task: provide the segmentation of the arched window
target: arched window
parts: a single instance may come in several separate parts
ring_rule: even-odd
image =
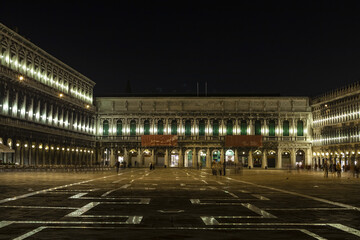
[[[247,135],[247,124],[246,120],[242,120],[241,123],[241,135]]]
[[[303,121],[302,120],[298,120],[297,123],[297,136],[304,136],[303,129]]]
[[[145,120],[144,123],[144,135],[149,135],[150,133],[150,121],[149,120]]]
[[[200,120],[199,123],[199,136],[205,136],[205,121],[204,120]]]
[[[130,125],[130,136],[136,136],[136,121],[135,120],[131,120]]]
[[[177,135],[177,121],[176,120],[172,120],[171,125],[171,135]]]
[[[122,122],[123,121],[119,120],[117,122],[117,136],[121,136],[122,134]]]
[[[103,134],[104,136],[108,136],[109,134],[109,124],[108,120],[105,120],[103,123]]]
[[[289,121],[288,120],[284,120],[283,123],[283,136],[289,136]]]
[[[269,123],[269,136],[275,136],[275,121],[274,120],[270,120]]]
[[[163,135],[164,131],[164,125],[162,120],[160,120],[158,121],[157,130],[157,134],[159,135]]]
[[[219,136],[219,124],[218,120],[214,120],[213,123],[213,136]]]
[[[186,120],[185,125],[185,135],[187,136],[191,136],[191,121],[190,120]]]
[[[255,135],[261,135],[261,121],[260,120],[256,120],[255,123]]]
[[[233,124],[232,120],[228,120],[227,122],[226,129],[226,134],[229,135],[233,135]]]

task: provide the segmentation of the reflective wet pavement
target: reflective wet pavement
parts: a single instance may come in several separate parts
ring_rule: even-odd
[[[9,172],[0,174],[0,239],[114,239],[118,238],[131,239],[314,239],[360,239],[360,179],[353,178],[349,175],[345,175],[341,178],[331,177],[325,179],[320,172],[305,172],[274,170],[244,170],[242,174],[228,174],[224,176],[213,176],[209,170],[175,169],[158,169],[151,171],[147,169],[123,169],[117,174],[113,172],[91,173],[63,173]]]

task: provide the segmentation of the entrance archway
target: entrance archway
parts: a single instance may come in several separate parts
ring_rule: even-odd
[[[157,151],[156,157],[156,161],[155,165],[160,167],[164,167],[165,163],[165,156],[164,152],[160,151],[158,153]]]
[[[235,165],[235,160],[234,151],[230,149],[228,149],[225,154],[225,158],[226,164],[227,166],[231,166]]]
[[[146,149],[143,152],[143,161],[142,165],[146,167],[150,166],[151,161],[152,159],[151,160],[152,155],[150,150]]]
[[[170,163],[170,167],[179,167],[179,155],[177,150],[173,150],[172,152],[171,150]]]
[[[285,168],[290,168],[291,166],[290,152],[288,151],[284,151],[282,154],[282,166]]]
[[[184,167],[192,167],[193,165],[192,157],[193,153],[193,151],[191,150],[187,150],[185,153],[185,158]]]
[[[270,168],[275,168],[276,156],[276,152],[274,150],[270,150],[269,152],[268,150],[267,161],[267,167]]]
[[[248,167],[248,152],[244,150],[240,150],[239,149],[238,154],[239,163],[241,163],[243,167]]]
[[[212,153],[212,161],[219,162],[220,162],[220,151],[218,150],[214,150]]]
[[[302,150],[298,150],[296,153],[296,167],[303,168],[305,167],[305,152]]]
[[[198,154],[199,154],[199,166],[200,168],[205,167],[206,167],[206,151],[204,150],[200,150]]]
[[[133,149],[129,151],[129,157],[127,165],[128,163],[128,167],[135,166],[135,161],[137,160],[137,156],[138,154],[136,150],[134,149]]]
[[[253,167],[261,167],[262,165],[262,152],[260,150],[256,150],[255,152],[254,150],[253,157]]]

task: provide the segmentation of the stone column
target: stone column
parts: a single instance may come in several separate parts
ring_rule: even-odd
[[[211,149],[207,148],[206,157],[206,168],[211,168],[211,161],[210,150]]]
[[[262,163],[261,167],[263,168],[267,167],[267,153],[265,149],[263,151]]]
[[[292,149],[291,152],[291,168],[295,168],[296,164],[296,149]]]
[[[305,158],[305,164],[310,166],[311,164],[312,166],[312,152],[311,148],[307,148],[309,149],[306,149]]]
[[[248,166],[252,168],[253,168],[253,156],[252,155],[253,153],[251,148],[248,153]]]
[[[180,148],[179,151],[179,167],[184,167],[184,159],[182,151],[182,148]]]
[[[128,163],[128,154],[126,146],[124,149],[124,159],[123,159],[126,163],[127,165]]]
[[[236,165],[239,165],[238,150],[239,149],[235,148],[234,155],[234,161]]]
[[[282,149],[278,149],[277,153],[276,166],[277,169],[281,169],[282,167]]]
[[[151,152],[152,153],[151,157],[151,161],[153,164],[154,166],[155,164],[155,158],[154,153],[154,149],[152,149]]]
[[[114,166],[115,164],[115,154],[114,153],[115,149],[114,148],[110,148],[110,166]]]
[[[169,167],[169,152],[167,147],[165,151],[164,164],[167,166],[165,167]]]
[[[138,149],[137,153],[138,151],[137,160],[137,166],[143,165],[142,162],[142,157],[141,150],[139,147]],[[116,161],[118,161],[117,159]]]
[[[193,151],[192,158],[193,166],[191,167],[196,168],[197,168],[198,165],[197,158],[196,148],[193,148],[192,153]]]
[[[221,148],[220,153],[220,162],[223,163],[224,163],[225,159],[224,158],[224,150],[225,149]]]

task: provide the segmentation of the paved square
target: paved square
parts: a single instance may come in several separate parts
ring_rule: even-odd
[[[81,238],[94,239],[134,238],[143,239],[267,239],[360,239],[360,180],[345,175],[341,178],[324,179],[320,172],[291,172],[279,170],[246,170],[240,175],[213,176],[209,170],[175,169],[157,169],[152,171],[142,168],[124,169],[118,175],[114,172],[92,173],[61,173],[12,172],[0,174],[0,239],[77,239]]]

